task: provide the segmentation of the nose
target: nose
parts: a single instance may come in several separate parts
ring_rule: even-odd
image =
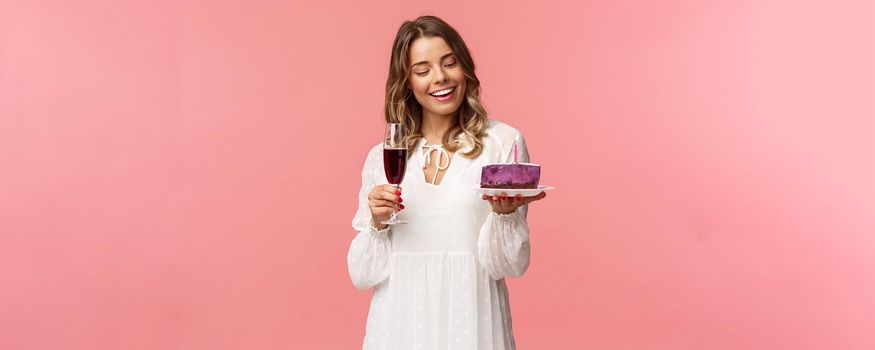
[[[434,83],[439,83],[444,82],[446,78],[446,74],[443,71],[443,69],[437,69],[435,74],[434,77]]]

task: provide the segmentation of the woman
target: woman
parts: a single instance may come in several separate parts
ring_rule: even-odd
[[[529,162],[525,141],[517,130],[502,122],[487,119],[487,113],[479,101],[480,89],[472,58],[463,40],[453,28],[437,17],[424,16],[402,24],[394,41],[386,92],[385,114],[387,123],[403,123],[409,137],[409,165],[400,190],[387,184],[382,162],[381,144],[371,148],[364,166],[358,209],[352,224],[358,232],[351,244],[348,256],[349,273],[355,287],[361,290],[376,286],[371,302],[364,343],[364,349],[515,349],[505,278],[522,276],[529,264],[529,244],[526,217],[528,204],[545,197],[545,192],[533,197],[478,197],[473,187],[478,187],[482,165],[512,161],[516,143],[520,162]],[[387,226],[380,223],[389,218],[396,202],[407,224]]]

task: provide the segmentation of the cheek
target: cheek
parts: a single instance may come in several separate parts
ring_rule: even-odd
[[[458,92],[454,98],[454,104],[457,104],[457,107],[463,103],[466,98],[467,89],[467,85],[464,79],[463,79],[459,85]]]
[[[460,68],[459,70],[455,71],[453,75],[453,80],[458,81],[461,92],[459,95],[464,95],[465,91],[467,87],[466,80],[463,72],[462,72]]]
[[[418,77],[410,78],[410,88],[415,94],[422,95],[426,94],[428,89],[429,83]]]
[[[465,95],[467,91],[467,86],[465,80],[463,79],[461,84],[459,85],[460,87],[458,96],[462,99]]]
[[[424,106],[430,103],[427,95],[429,87],[430,81],[419,77],[411,78],[410,83],[410,88],[412,91],[416,100],[420,105]]]

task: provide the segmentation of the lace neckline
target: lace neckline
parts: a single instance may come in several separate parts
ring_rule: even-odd
[[[437,176],[440,171],[448,168],[450,164],[450,158],[448,152],[444,149],[442,144],[437,144],[429,145],[427,144],[422,146],[425,150],[425,156],[423,164],[423,169],[426,169],[427,165],[430,163],[431,159],[432,152],[437,151],[438,153],[434,162],[435,166],[435,171],[430,184],[437,186],[435,183]]]

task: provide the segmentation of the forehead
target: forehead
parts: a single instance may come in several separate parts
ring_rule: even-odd
[[[416,62],[427,61],[438,61],[443,55],[452,51],[451,49],[444,39],[440,37],[420,37],[413,41],[410,46],[410,62],[407,64],[412,64]]]

